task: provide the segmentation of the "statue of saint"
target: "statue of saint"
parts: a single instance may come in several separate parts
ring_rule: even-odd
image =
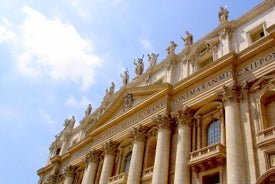
[[[137,76],[142,75],[144,70],[144,66],[143,61],[144,56],[143,54],[142,58],[138,58],[137,63],[134,59],[134,62],[133,62],[136,67],[135,70],[135,72]]]
[[[177,46],[177,45],[174,41],[170,41],[170,45],[166,50],[168,54],[168,55],[172,55],[175,54],[175,50]]]
[[[149,68],[150,67],[154,67],[156,64],[157,59],[159,55],[159,54],[156,55],[155,53],[151,53],[151,55],[148,54],[148,60],[150,64]]]
[[[115,89],[115,85],[114,82],[112,82],[109,90],[109,95],[112,95],[113,94]]]
[[[91,104],[89,104],[86,111],[85,112],[85,116],[86,116],[90,115],[92,111],[92,107]]]
[[[123,74],[121,74],[122,81],[124,86],[126,86],[128,84],[129,78],[129,73],[127,69],[127,67]]]
[[[185,47],[191,46],[193,43],[193,35],[191,34],[187,31],[184,33],[186,33],[186,37],[184,39],[181,35],[181,38],[184,42],[185,43]]]
[[[220,10],[218,14],[219,20],[221,22],[229,21],[228,20],[228,15],[229,13],[227,9],[223,7],[220,7]]]

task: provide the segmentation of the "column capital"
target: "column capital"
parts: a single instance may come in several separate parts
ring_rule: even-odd
[[[171,117],[170,113],[166,112],[165,114],[161,114],[157,115],[154,119],[153,117],[153,122],[157,125],[158,129],[170,129],[171,127],[171,123],[172,123],[174,119]]]
[[[85,158],[85,162],[87,163],[91,162],[94,163],[98,163],[100,159],[100,154],[101,156],[102,151],[97,150],[93,150],[89,152],[88,153]]]
[[[134,141],[140,141],[144,142],[146,137],[146,134],[149,129],[149,128],[145,126],[140,125],[138,126],[133,128],[130,132],[130,133],[134,139]]]
[[[187,106],[183,106],[183,108],[178,110],[177,111],[173,113],[173,117],[174,117],[178,125],[186,125],[191,126],[191,125],[193,118],[194,111]]]
[[[103,146],[103,147],[105,154],[111,155],[115,155],[115,154],[117,150],[117,148],[119,144],[118,142],[110,140],[111,141],[106,142]]]
[[[241,87],[240,86],[235,83],[237,82],[233,82],[231,85],[227,86],[222,86],[224,87],[220,90],[216,91],[217,96],[225,103],[235,102],[239,102],[240,99],[242,99]]]
[[[75,166],[70,165],[64,168],[64,170],[65,176],[73,178],[75,174],[76,168]]]

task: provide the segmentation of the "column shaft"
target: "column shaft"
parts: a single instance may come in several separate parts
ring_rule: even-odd
[[[189,183],[190,183],[190,171],[188,163],[189,159],[189,155],[191,150],[191,143],[190,139],[191,139],[190,127],[187,125],[180,125],[178,129],[178,140],[176,156],[174,184]]]
[[[113,141],[110,141],[104,145],[105,153],[103,164],[103,166],[99,182],[99,184],[107,184],[108,182],[108,178],[112,176],[112,174],[115,158],[115,154],[117,150],[118,143]]]
[[[86,170],[85,171],[82,182],[81,184],[94,184],[95,177],[96,175],[97,167],[97,163],[91,162],[89,162]]]
[[[65,176],[66,176],[64,184],[72,184],[73,182],[74,177],[76,168],[73,166],[70,165],[64,169]]]
[[[171,133],[169,129],[159,129],[157,138],[156,153],[154,166],[153,175],[152,184],[167,184],[168,182],[169,162],[170,142],[170,137]]]
[[[229,86],[224,86],[221,91],[217,91],[217,95],[222,99],[224,103],[225,115],[226,140],[226,150],[227,184],[242,184],[246,183],[246,172],[243,145],[243,140],[242,127],[240,117],[240,111],[239,100],[242,98],[240,85],[239,87],[235,81]]]
[[[131,133],[134,138],[134,142],[133,147],[132,156],[130,164],[129,174],[128,177],[127,184],[140,184],[140,180],[142,171],[142,167],[144,154],[145,140],[145,134],[148,130],[148,128],[143,126],[140,126],[132,129]]]
[[[227,165],[227,183],[241,184],[246,183],[245,178],[245,167],[244,156],[243,147],[242,136],[240,120],[239,107],[237,103],[236,102],[232,102],[230,103],[226,103],[225,106],[225,111],[226,133],[226,143]]]
[[[158,128],[157,143],[156,148],[156,152],[154,166],[152,182],[152,184],[166,184],[168,183],[169,169],[169,165],[170,143],[171,129],[170,131],[172,119],[170,115],[171,114],[166,113],[165,115],[159,115],[153,120],[155,124],[157,124]]]
[[[84,173],[83,179],[81,184],[94,184],[96,175],[97,168],[99,161],[101,152],[100,151],[92,150],[94,151],[90,151],[86,156],[86,163],[87,167]]]
[[[193,111],[189,108],[186,105],[182,110],[178,110],[176,114],[174,114],[178,125],[178,132],[177,147],[176,156],[175,171],[174,184],[180,184],[184,183],[189,184],[190,182],[190,171],[188,163],[189,159],[189,155],[191,151],[191,130],[193,115]]]
[[[135,142],[133,147],[132,158],[130,164],[129,174],[128,177],[127,184],[138,184],[140,183],[140,179],[142,171],[143,156],[144,152],[144,147],[145,143],[140,141],[136,142]]]
[[[112,172],[114,163],[115,156],[113,155],[105,155],[104,159],[103,166],[100,178],[99,184],[107,184],[108,182],[108,178],[112,176]]]

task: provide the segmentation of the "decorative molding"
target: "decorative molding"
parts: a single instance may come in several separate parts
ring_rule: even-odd
[[[171,124],[174,120],[171,116],[169,112],[164,113],[166,114],[161,114],[157,115],[154,119],[153,117],[153,122],[157,125],[158,129],[169,129],[171,128]]]
[[[183,108],[178,110],[172,115],[175,119],[178,125],[186,125],[191,126],[193,118],[194,111],[187,106],[183,106]]]
[[[129,93],[126,93],[123,99],[124,101],[123,113],[124,112],[125,112],[130,109],[133,105],[134,102],[133,95]]]
[[[117,148],[119,144],[118,142],[110,140],[111,141],[106,142],[103,146],[103,147],[105,154],[110,155],[115,155],[117,151]]]
[[[222,89],[218,91],[216,91],[216,93],[221,100],[225,103],[235,102],[239,102],[240,99],[242,99],[241,87],[240,86],[235,83],[237,82],[232,82],[234,83],[229,86],[223,86],[223,89]]]
[[[134,139],[134,141],[138,141],[145,142],[146,136],[146,134],[149,128],[145,126],[140,125],[138,126],[133,128],[130,132],[130,133]]]
[[[71,165],[68,166],[64,168],[64,172],[66,177],[70,177],[73,178],[76,172],[76,167]]]
[[[98,163],[100,159],[100,155],[102,154],[102,151],[97,150],[93,150],[91,151],[87,154],[85,158],[85,162],[88,164],[90,162],[98,164],[96,163]]]

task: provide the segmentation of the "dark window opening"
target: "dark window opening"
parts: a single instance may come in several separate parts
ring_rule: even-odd
[[[220,180],[219,173],[215,173],[215,174],[204,176],[203,177],[203,184],[219,184],[220,182]]]
[[[59,155],[61,150],[61,148],[58,148],[56,151],[55,155]]]

